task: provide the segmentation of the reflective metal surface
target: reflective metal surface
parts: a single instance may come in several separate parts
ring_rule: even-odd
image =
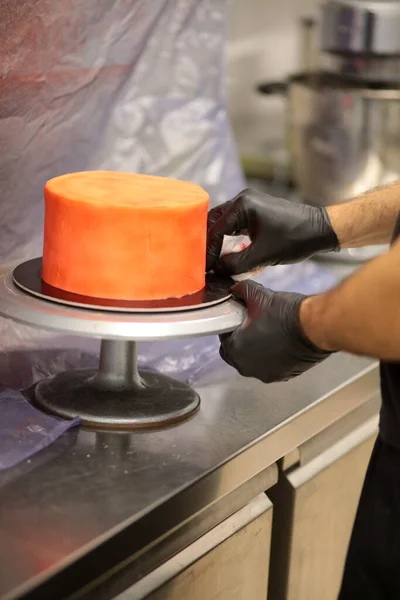
[[[398,85],[400,80],[400,57],[385,57],[369,56],[361,57],[357,55],[343,55],[324,53],[320,55],[319,66],[324,70],[344,76],[353,78],[365,82],[371,82],[385,85],[389,84]]]
[[[78,417],[82,420],[82,425],[88,427],[114,429],[131,429],[167,426],[181,421],[191,416],[199,407],[200,399],[197,393],[186,383],[148,369],[138,370],[136,342],[123,340],[103,340],[101,344],[99,371],[89,369],[71,370],[60,373],[51,378],[42,380],[36,385],[34,393],[35,404],[45,411],[67,419]]]
[[[239,600],[243,599],[256,600],[266,600],[268,583],[268,571],[272,522],[272,504],[263,492],[248,504],[195,542],[120,595],[114,600]]]
[[[110,390],[121,390],[140,388],[142,383],[138,370],[137,361],[137,346],[135,342],[124,340],[103,340],[101,344],[99,366],[98,372],[92,381],[93,386],[101,389]]]
[[[385,40],[386,44],[394,43],[394,53],[384,54],[372,53],[368,46],[371,42],[371,27],[376,27],[381,15],[375,14],[375,19],[366,9],[366,3],[359,0],[350,1],[346,4],[339,1],[334,3],[328,2],[322,5],[321,24],[312,18],[302,18],[301,23],[301,39],[303,51],[303,56],[300,66],[302,72],[312,72],[321,69],[359,80],[378,83],[397,84],[400,80],[400,58],[398,48],[399,43],[398,38],[399,21],[391,20],[390,24],[394,29],[394,35]],[[397,0],[391,4],[398,16],[400,12],[400,4]],[[370,3],[378,10],[384,6],[385,2],[380,1]],[[362,10],[363,16],[356,21],[357,8]],[[359,48],[355,51],[349,48],[353,45]]]
[[[104,580],[116,575],[123,566],[130,572],[136,569],[136,557],[151,554],[153,548],[170,532],[200,515],[202,511],[254,479],[270,465],[336,420],[367,401],[379,388],[378,368],[369,360],[337,354],[293,382],[268,385],[242,378],[231,369],[222,365],[220,371],[202,379],[196,387],[202,402],[200,411],[191,419],[168,429],[129,433],[69,432],[54,444],[25,463],[0,475],[0,599],[62,600],[78,590],[85,597],[87,584],[98,585],[102,592],[93,591],[92,598],[108,598]]]
[[[112,575],[107,577],[106,585],[95,584],[85,591],[82,597],[86,600],[121,600],[114,597],[122,592],[134,592],[136,588],[136,583],[140,583],[148,573],[150,580],[160,565],[168,566],[170,559],[176,557],[179,552],[182,557],[187,557],[186,551],[191,545],[220,524],[228,523],[227,519],[251,503],[261,493],[263,494],[278,482],[278,469],[276,463],[272,465],[232,492],[219,499],[193,518],[183,524],[151,548],[150,552],[144,552],[136,555],[131,560],[127,561],[124,567],[115,571]],[[266,569],[268,562],[268,552],[264,559],[264,569]]]
[[[274,530],[269,595],[274,600],[307,600],[312,599],[337,600],[341,582],[344,563],[365,474],[377,433],[378,418],[376,414],[372,419],[355,427],[349,434],[327,448],[304,466],[298,466],[282,476],[278,484],[271,493],[275,509],[274,516],[276,526]],[[354,600],[362,600],[363,596],[354,595]]]
[[[40,381],[35,388],[35,404],[45,411],[67,419],[81,418],[82,426],[100,429],[124,429],[151,428],[172,425],[189,417],[198,409],[200,402],[199,396],[188,384],[159,373],[146,370],[140,370],[141,385],[113,388],[96,385],[97,371],[88,369],[65,371],[49,379]]]
[[[31,296],[21,290],[14,284],[12,274],[14,266],[0,267],[0,314],[7,318],[42,329],[102,339],[128,339],[137,341],[187,338],[231,331],[241,324],[244,318],[245,309],[236,302],[230,300],[213,307],[183,312],[151,314],[121,313],[91,310],[60,305]]]
[[[288,115],[290,134],[290,152],[294,178],[303,199],[313,204],[326,205],[355,197],[375,187],[395,181],[400,177],[400,90],[372,90],[341,82],[339,78],[318,74],[313,76],[294,78],[289,85],[288,98],[289,105]]]
[[[398,0],[336,0],[325,2],[322,7],[321,26],[321,45],[323,50],[328,52],[343,53],[386,55],[395,55],[400,53],[400,5]]]
[[[378,88],[367,87],[361,83],[326,71],[296,75],[286,82],[260,84],[257,90],[262,94],[287,93],[289,107],[287,111],[289,150],[293,180],[297,187],[299,195],[304,201],[317,205],[333,204],[359,195],[376,187],[396,181],[400,176],[400,88]]]

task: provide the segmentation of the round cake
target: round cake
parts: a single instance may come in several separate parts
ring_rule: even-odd
[[[182,297],[200,291],[205,285],[207,218],[209,198],[204,189],[192,183],[161,177],[106,171],[88,171],[68,174],[52,179],[45,185],[45,218],[42,278],[47,284],[73,293],[100,298],[128,300],[151,300]]]

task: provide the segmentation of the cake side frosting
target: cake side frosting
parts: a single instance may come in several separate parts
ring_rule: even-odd
[[[45,185],[45,221],[42,278],[46,283],[67,291],[94,297],[128,300],[148,300],[179,297],[199,291],[205,285],[205,266],[208,195],[201,187],[191,183],[165,178],[134,174],[97,171],[71,174],[52,179]]]

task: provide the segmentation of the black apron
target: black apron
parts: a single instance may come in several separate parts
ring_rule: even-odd
[[[380,368],[381,376],[382,404],[380,419],[380,432],[371,457],[360,499],[347,556],[339,600],[400,600],[400,363],[382,363]],[[397,238],[400,232],[400,214],[395,229],[393,239]]]

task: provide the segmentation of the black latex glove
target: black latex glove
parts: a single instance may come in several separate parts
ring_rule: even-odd
[[[252,281],[246,281],[235,285],[232,289],[233,295],[248,307],[248,315],[245,323],[230,334],[220,335],[221,344],[220,356],[243,376],[256,378],[266,383],[288,380],[301,374],[328,357],[331,353],[320,350],[308,340],[302,330],[299,317],[300,306],[305,296],[296,293],[274,292]]]
[[[278,198],[253,190],[246,190],[233,200],[210,210],[208,217],[207,261],[207,271],[213,270],[225,274],[235,274],[244,273],[263,266],[293,263],[306,259],[318,252],[335,250],[339,250],[339,243],[324,207],[314,207]],[[235,234],[248,234],[252,242],[246,250],[236,253],[228,254],[219,259],[224,235],[233,235]]]

